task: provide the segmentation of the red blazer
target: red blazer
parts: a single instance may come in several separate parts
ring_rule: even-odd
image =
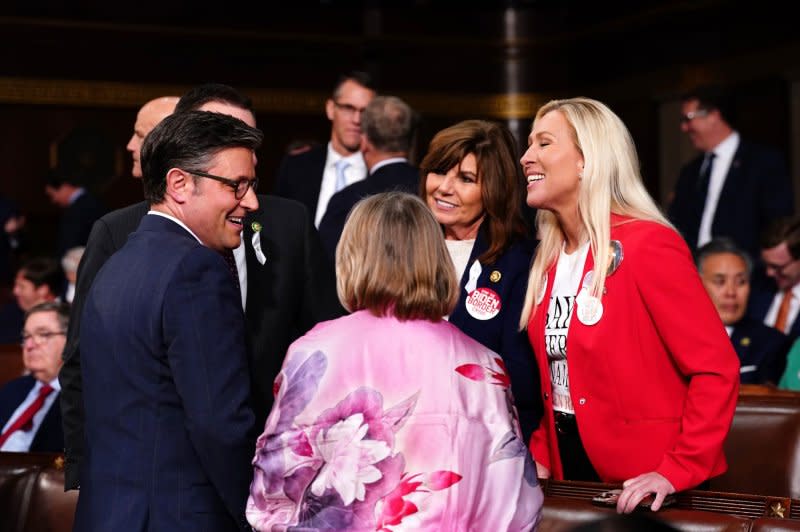
[[[677,232],[661,224],[611,215],[611,238],[622,243],[624,258],[616,271],[606,279],[602,318],[594,326],[583,325],[573,312],[566,343],[570,390],[581,440],[592,464],[604,482],[619,482],[653,470],[667,478],[678,491],[690,488],[727,470],[722,447],[731,423],[738,394],[739,361],[721,321],[700,280],[687,246]],[[556,479],[564,478],[553,420],[550,373],[545,348],[545,317],[555,274],[555,265],[548,273],[545,297],[527,327],[540,371],[545,411],[539,428],[533,434],[530,446],[536,461],[547,467]],[[584,274],[594,266],[591,250],[584,267]]]

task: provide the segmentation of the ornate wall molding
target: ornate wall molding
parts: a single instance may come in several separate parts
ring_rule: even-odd
[[[86,80],[37,79],[0,77],[0,104],[53,105],[104,108],[136,108],[149,99],[164,95],[180,95],[190,88],[188,85],[148,84]],[[458,94],[431,92],[396,93],[419,111],[426,115],[448,117],[483,117],[507,120],[532,118],[536,110],[547,99],[542,95],[530,93],[510,94]],[[328,94],[318,91],[252,88],[241,88],[252,99],[257,112],[287,114],[320,115]]]

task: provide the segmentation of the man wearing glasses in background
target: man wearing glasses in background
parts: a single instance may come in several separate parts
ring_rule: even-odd
[[[275,182],[275,194],[304,203],[314,220],[315,227],[319,226],[330,199],[334,194],[348,185],[366,179],[367,168],[360,150],[361,142],[361,114],[375,95],[370,77],[364,72],[355,71],[340,76],[325,107],[326,114],[331,123],[331,140],[324,146],[317,146],[297,154],[286,154],[280,165]]]
[[[754,290],[751,295],[748,313],[754,318],[786,334],[793,340],[800,338],[800,321],[797,317],[800,312],[800,216],[779,218],[771,223],[763,234],[761,240],[761,257],[769,282]]]
[[[28,375],[12,380],[0,389],[0,452],[59,452],[63,450],[64,442],[59,404],[60,387],[57,379],[69,318],[69,305],[57,302],[45,302],[31,307],[26,313],[21,343],[23,362]]]
[[[753,257],[759,257],[759,238],[766,227],[772,220],[793,214],[793,195],[792,186],[784,159],[776,150],[754,144],[742,139],[732,124],[733,107],[729,96],[719,87],[705,86],[686,93],[682,98],[681,129],[701,153],[682,168],[674,192],[674,198],[668,208],[668,216],[693,250],[720,236],[728,237]]]

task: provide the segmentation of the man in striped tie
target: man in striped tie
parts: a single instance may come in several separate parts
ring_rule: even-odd
[[[57,379],[69,318],[69,306],[63,303],[45,302],[28,309],[22,334],[22,355],[27,374],[11,381],[0,389],[0,452],[26,452],[30,451],[61,452],[64,446],[59,401],[60,387]]]

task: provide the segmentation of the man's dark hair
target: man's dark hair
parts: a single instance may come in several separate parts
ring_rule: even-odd
[[[58,167],[55,168],[49,169],[45,175],[44,181],[46,187],[51,187],[55,189],[59,188],[64,184],[69,184],[75,186],[81,186],[83,181],[78,179],[63,169]]]
[[[716,237],[698,249],[695,253],[695,261],[698,271],[702,273],[703,265],[704,262],[709,256],[726,253],[735,255],[742,259],[745,264],[748,279],[752,273],[753,263],[752,259],[748,253],[736,245],[733,240],[727,237]]]
[[[21,265],[19,269],[23,277],[32,283],[37,288],[43,285],[48,286],[51,292],[56,295],[60,294],[64,280],[64,275],[59,262],[52,258],[48,257],[35,257],[28,260]]]
[[[59,323],[59,325],[63,332],[66,332],[68,327],[70,315],[70,306],[68,303],[55,301],[48,301],[35,305],[26,311],[24,318],[25,322],[33,314],[41,312],[55,312]]]
[[[348,81],[352,81],[365,88],[375,91],[376,90],[372,76],[367,72],[356,70],[354,70],[341,74],[338,78],[334,86],[332,93],[332,97],[335,101],[338,98],[342,85]]]
[[[774,248],[785,242],[793,259],[800,259],[800,216],[788,216],[777,219],[767,226],[765,230],[761,235],[760,246],[762,250]]]
[[[228,85],[217,83],[207,83],[194,87],[181,96],[175,108],[174,113],[180,113],[193,110],[197,110],[207,103],[212,102],[226,103],[245,110],[253,112],[252,100],[234,88]]]
[[[378,150],[388,152],[408,152],[410,148],[417,123],[416,113],[402,99],[392,96],[376,96],[367,106],[361,117],[361,126],[368,141]]]
[[[143,184],[145,199],[152,205],[163,201],[166,188],[166,176],[170,169],[179,168],[189,172],[196,171],[205,172],[218,152],[228,148],[241,147],[256,151],[263,139],[262,132],[229,115],[199,111],[188,111],[181,113],[175,113],[162,120],[147,136],[141,149],[141,159],[143,174]]]
[[[693,100],[698,100],[698,109],[704,109],[710,111],[717,110],[725,121],[732,127],[733,127],[736,120],[735,109],[733,98],[729,91],[723,87],[718,85],[700,85],[684,93],[681,98],[681,102],[687,102]]]

